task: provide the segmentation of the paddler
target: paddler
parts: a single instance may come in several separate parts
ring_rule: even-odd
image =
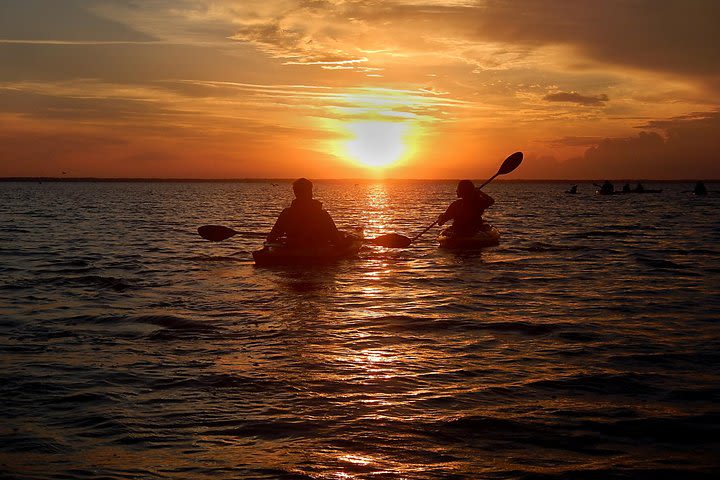
[[[695,186],[693,192],[696,195],[705,195],[708,193],[707,189],[705,185],[702,181],[698,181]]]
[[[295,197],[290,206],[282,211],[267,238],[267,243],[274,243],[280,241],[283,237],[288,245],[303,247],[325,246],[329,244],[339,245],[345,242],[344,236],[340,233],[328,212],[323,209],[320,201],[313,199],[313,185],[311,181],[305,178],[301,178],[293,182],[292,186]]]
[[[605,180],[605,181],[600,188],[600,193],[604,195],[613,194],[614,192],[614,186],[609,180]]]
[[[443,214],[439,215],[437,222],[440,227],[449,220],[453,220],[452,231],[452,236],[471,236],[484,228],[484,222],[482,216],[485,210],[494,204],[495,200],[490,196],[475,187],[472,181],[468,180],[461,180],[458,184],[456,192],[458,199],[451,204]]]

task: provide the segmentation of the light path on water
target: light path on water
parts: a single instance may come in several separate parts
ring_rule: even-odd
[[[433,230],[408,249],[362,248],[358,259],[316,269],[256,269],[249,254],[262,240],[238,236],[221,243],[204,242],[194,231],[202,224],[222,224],[241,230],[266,232],[291,197],[289,182],[238,183],[0,183],[0,476],[19,478],[649,478],[700,478],[720,469],[720,325],[720,193],[696,198],[685,184],[644,185],[665,190],[662,194],[598,197],[590,184],[579,184],[580,195],[564,195],[565,184],[493,183],[484,189],[498,200],[485,217],[502,232],[501,246],[477,254],[438,251]],[[316,193],[341,227],[364,226],[367,237],[394,232],[413,237],[435,219],[454,198],[454,182],[317,182]]]

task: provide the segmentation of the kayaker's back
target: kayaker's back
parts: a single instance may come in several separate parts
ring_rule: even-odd
[[[292,204],[281,213],[271,234],[272,237],[285,237],[285,242],[290,245],[306,247],[313,246],[320,246],[337,241],[339,235],[336,227],[328,212],[322,209],[322,203],[313,199],[295,199]]]

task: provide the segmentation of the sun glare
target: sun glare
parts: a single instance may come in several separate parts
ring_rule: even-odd
[[[375,167],[384,167],[395,163],[403,157],[407,150],[408,124],[400,122],[372,121],[362,121],[345,125],[351,136],[345,145],[347,156],[354,161],[366,166]]]

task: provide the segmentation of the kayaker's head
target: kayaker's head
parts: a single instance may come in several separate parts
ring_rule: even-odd
[[[295,196],[298,200],[308,200],[312,199],[313,193],[313,185],[311,181],[305,178],[301,178],[295,181],[294,181],[292,185]]]
[[[457,197],[464,199],[470,199],[474,197],[475,191],[475,187],[472,181],[468,180],[462,180],[458,183],[457,190]]]

